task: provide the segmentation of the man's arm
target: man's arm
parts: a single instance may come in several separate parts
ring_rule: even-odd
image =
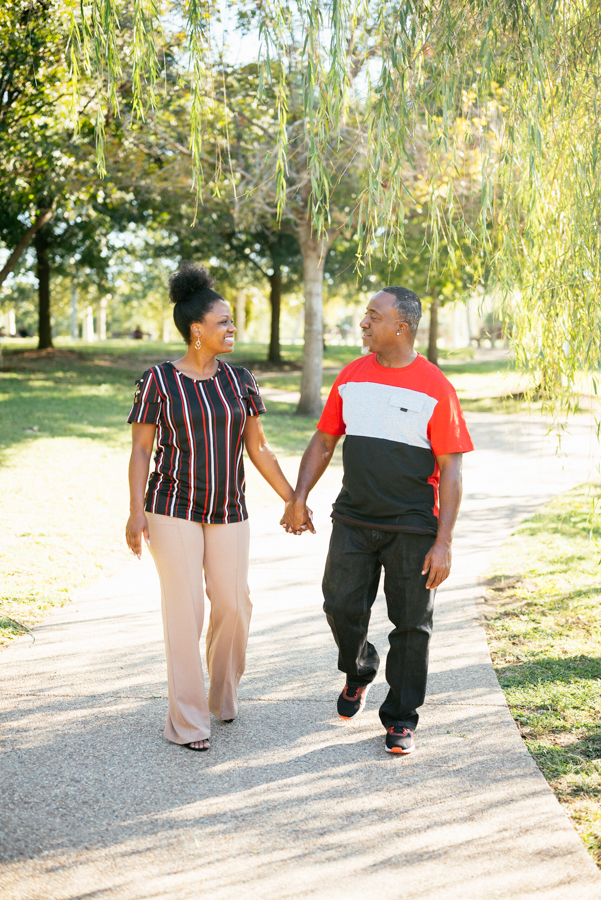
[[[440,472],[439,499],[439,520],[437,536],[435,541],[425,558],[422,574],[430,573],[426,585],[427,589],[435,589],[449,576],[451,567],[451,550],[452,536],[462,497],[462,452],[436,456]]]
[[[311,439],[303,455],[300,465],[296,488],[292,497],[286,506],[284,515],[280,523],[288,533],[299,534],[307,530],[315,533],[311,516],[306,506],[309,493],[326,470],[341,435],[333,435],[317,430]]]

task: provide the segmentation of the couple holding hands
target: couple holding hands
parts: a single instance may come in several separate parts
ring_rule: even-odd
[[[248,591],[249,525],[244,493],[243,450],[286,505],[281,524],[292,535],[314,530],[307,496],[327,468],[339,439],[344,435],[342,488],[332,507],[333,526],[323,583],[324,609],[339,651],[339,668],[347,680],[337,702],[338,715],[347,720],[360,714],[380,663],[376,649],[366,638],[382,567],[388,614],[393,626],[386,663],[387,696],[380,709],[387,752],[405,754],[415,749],[414,734],[425,695],[435,590],[450,574],[452,533],[461,500],[461,454],[473,449],[456,393],[440,370],[413,349],[421,312],[420,299],[403,287],[387,287],[372,296],[361,324],[367,354],[347,365],[336,378],[315,433],[302,456],[296,489],[289,484],[265,438],[259,417],[266,411],[252,373],[219,358],[234,349],[235,328],[229,306],[213,288],[213,279],[197,264],[185,264],[170,278],[170,297],[174,305],[174,321],[189,348],[181,359],[151,367],[138,382],[128,422],[132,423],[132,451],[129,473],[131,501],[125,539],[136,556],[145,537],[160,577],[170,705],[164,737],[198,751],[209,750],[210,713],[228,723],[237,716],[237,687],[243,673],[252,606]],[[207,698],[199,646],[204,616],[203,572],[211,609],[206,639],[206,659],[210,682]],[[147,477],[156,437],[155,470]]]

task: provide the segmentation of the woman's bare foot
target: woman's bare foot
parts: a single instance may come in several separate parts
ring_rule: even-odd
[[[210,749],[210,744],[208,739],[191,742],[186,745],[189,748],[196,751],[205,751]]]

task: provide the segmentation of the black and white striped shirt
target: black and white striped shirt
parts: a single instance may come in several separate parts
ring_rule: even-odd
[[[139,380],[128,422],[157,424],[157,451],[155,455],[155,470],[149,479],[145,508],[149,512],[211,524],[223,524],[243,521],[248,518],[244,495],[243,434],[247,416],[255,416],[266,412],[256,381],[247,369],[234,366],[219,360],[218,369],[213,378],[198,380],[186,376],[170,362],[151,367]]]

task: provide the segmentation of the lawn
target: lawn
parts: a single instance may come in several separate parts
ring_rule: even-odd
[[[0,377],[0,644],[23,632],[19,624],[29,627],[39,622],[50,609],[69,600],[76,588],[115,571],[130,558],[123,537],[128,505],[127,481],[130,429],[126,421],[133,396],[135,379],[151,364],[181,355],[181,346],[117,341],[95,346],[61,347],[52,355],[38,355],[27,342],[11,342],[12,352],[4,346],[3,367]],[[267,402],[268,414],[263,421],[269,440],[281,455],[300,453],[314,431],[315,420],[295,417],[293,405]]]
[[[601,485],[589,485],[569,492],[553,500],[540,513],[524,522],[504,547],[492,573],[484,610],[490,650],[495,669],[513,716],[530,751],[573,822],[592,856],[601,868],[601,528],[598,512],[601,499]]]
[[[130,436],[126,421],[136,380],[151,364],[182,355],[183,344],[124,340],[114,340],[93,344],[60,340],[55,354],[38,355],[32,339],[3,341],[3,367],[0,371],[0,606],[0,642],[19,632],[11,619],[29,626],[39,621],[51,607],[66,601],[77,587],[115,570],[129,558],[122,536],[127,513],[126,474]],[[503,393],[507,382],[502,363],[463,361],[446,360],[443,368],[456,385],[466,406]],[[281,456],[299,456],[313,432],[316,420],[295,417],[295,402],[267,401],[268,414],[263,421],[269,441]],[[283,347],[286,364],[277,371],[265,364],[266,347],[260,345],[241,345],[229,359],[253,367],[263,387],[299,390],[302,347]],[[328,390],[340,368],[359,354],[356,347],[328,347],[325,356],[324,392]],[[502,401],[487,401],[501,410]]]

